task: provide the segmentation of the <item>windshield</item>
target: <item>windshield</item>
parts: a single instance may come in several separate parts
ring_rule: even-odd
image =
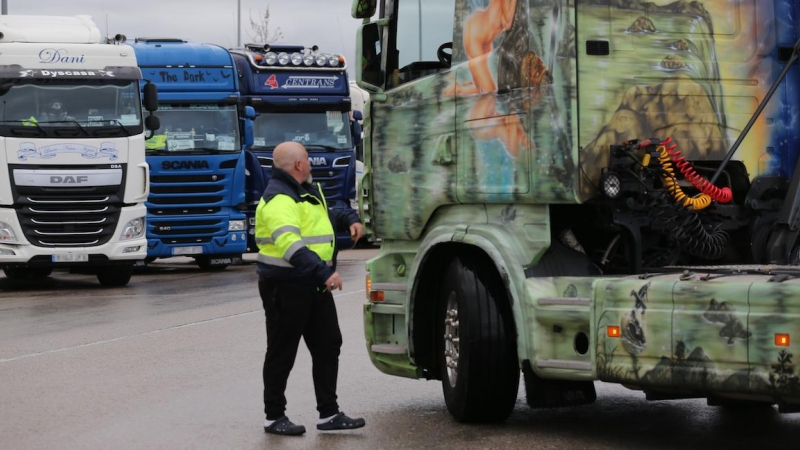
[[[147,140],[145,144],[150,153],[167,153],[171,154],[180,153],[190,154],[207,153],[232,153],[241,151],[241,144],[238,128],[237,109],[235,105],[197,104],[159,104],[158,116],[160,120],[161,127],[152,138]]]
[[[92,80],[0,79],[0,136],[67,136],[71,130],[75,137],[88,136],[128,136],[143,132],[138,82],[134,80],[120,80],[115,82]]]
[[[318,151],[349,150],[353,148],[348,112],[332,111],[322,112],[300,113],[283,112],[279,113],[262,113],[254,120],[254,142],[252,147],[254,150],[272,148],[284,141],[296,141],[302,143],[309,152]]]

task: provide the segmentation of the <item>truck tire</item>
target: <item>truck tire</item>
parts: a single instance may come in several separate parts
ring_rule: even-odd
[[[520,372],[516,347],[516,336],[510,307],[500,280],[494,268],[479,264],[468,258],[452,260],[446,270],[440,300],[440,309],[437,339],[439,339],[438,354],[444,397],[448,410],[455,419],[461,422],[501,422],[506,420],[513,410],[518,394]]]
[[[116,265],[99,267],[97,271],[97,279],[102,286],[111,287],[119,287],[127,285],[131,278],[133,273],[133,264],[129,265]]]

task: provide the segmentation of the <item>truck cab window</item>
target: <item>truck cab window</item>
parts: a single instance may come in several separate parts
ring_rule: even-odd
[[[437,55],[437,51],[442,45],[453,41],[453,31],[455,0],[429,0],[424,2],[417,0],[398,0],[397,5],[397,11],[394,26],[397,32],[394,44],[396,49],[395,58],[390,58],[389,64],[387,87],[391,88],[418,78],[433,74],[449,68],[449,64],[443,63]]]

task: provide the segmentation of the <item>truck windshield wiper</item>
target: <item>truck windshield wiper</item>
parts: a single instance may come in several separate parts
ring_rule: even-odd
[[[339,147],[334,146],[330,145],[320,144],[308,144],[304,146],[308,148],[310,147],[315,148],[322,148],[326,150],[327,151],[333,151],[346,150]]]
[[[90,136],[90,133],[78,122],[74,120],[69,120],[71,121],[63,121],[66,122],[71,123],[75,125],[79,129],[87,136]]]
[[[46,135],[46,131],[35,121],[25,120],[5,120],[1,123],[8,123],[21,124],[18,126],[14,126],[10,128],[11,133],[18,135],[29,136],[39,136]]]
[[[127,135],[127,136],[131,136],[132,134],[132,132],[119,121],[115,119],[111,119],[110,122],[119,126]]]

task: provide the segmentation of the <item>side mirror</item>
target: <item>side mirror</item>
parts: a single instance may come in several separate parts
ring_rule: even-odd
[[[363,130],[361,127],[361,122],[355,120],[350,123],[350,132],[353,137],[353,146],[358,147],[361,143],[361,135],[363,134]]]
[[[358,110],[353,110],[353,118],[355,121],[359,121],[363,120],[363,115],[362,111]]]
[[[358,19],[363,19],[370,18],[375,15],[377,7],[377,0],[353,0],[351,11],[352,17]]]
[[[249,148],[253,146],[253,121],[250,119],[245,119],[244,124],[244,129],[242,133],[244,138],[244,144],[245,148]]]
[[[154,131],[158,130],[160,127],[160,119],[156,116],[152,115],[148,115],[145,119],[145,126],[147,130]]]
[[[243,122],[243,132],[242,130],[244,144],[245,148],[249,148],[253,145],[254,141],[254,126],[252,118],[247,118]],[[247,117],[247,108],[250,108],[251,112],[253,112],[253,116],[255,116],[254,109],[249,106],[245,108],[245,116]]]
[[[156,111],[158,108],[158,98],[157,89],[156,85],[148,81],[144,87],[144,107],[147,111],[152,112]]]
[[[244,117],[247,119],[254,120],[256,116],[255,109],[251,106],[245,106],[244,109]]]

